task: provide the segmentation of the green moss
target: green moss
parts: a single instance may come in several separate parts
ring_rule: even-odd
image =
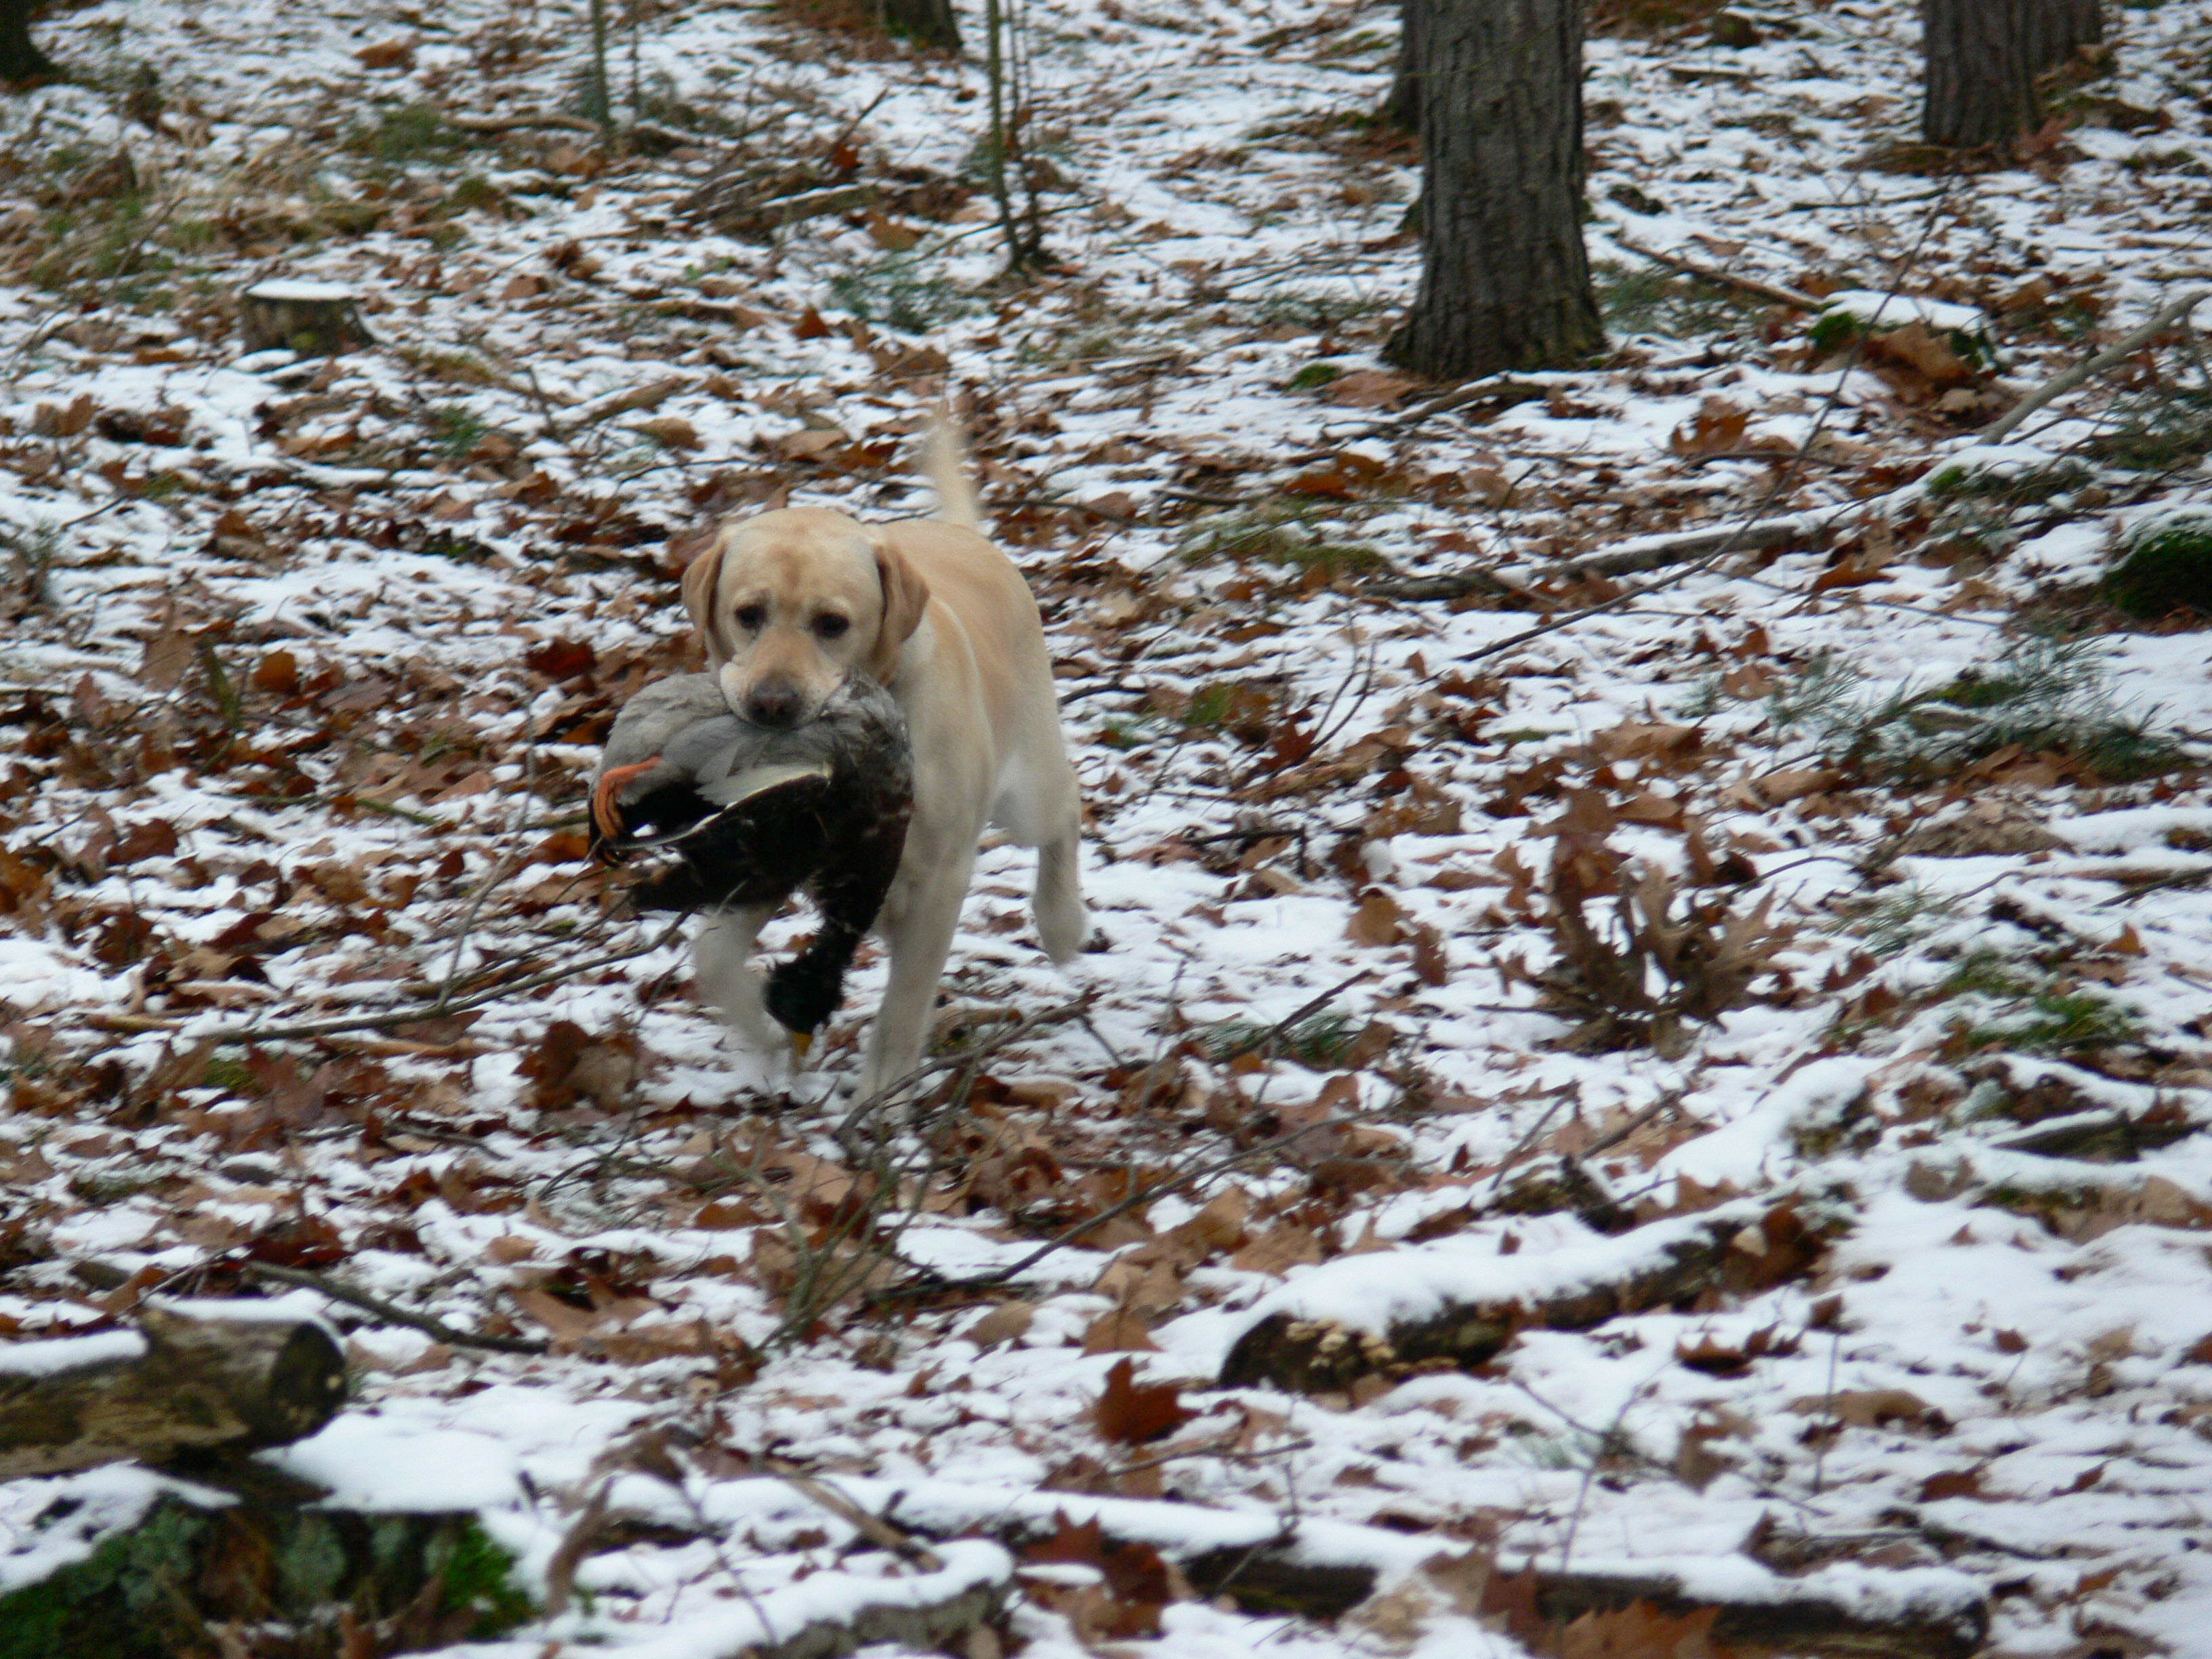
[[[463,1525],[446,1552],[433,1551],[430,1565],[441,1583],[441,1607],[448,1613],[470,1611],[477,1615],[467,1634],[477,1640],[496,1637],[528,1621],[537,1611],[528,1595],[514,1581],[514,1558],[491,1539],[473,1519]]]
[[[2012,505],[2033,504],[2076,490],[2090,482],[2093,475],[2085,465],[2069,457],[2052,457],[2037,465],[2017,462],[1989,465],[1954,462],[1938,470],[1927,482],[1927,494],[1937,500],[1982,499]]]
[[[352,148],[375,159],[392,164],[444,158],[478,146],[480,137],[453,125],[441,110],[430,105],[416,104],[386,109],[372,125],[357,129],[352,137]]]
[[[9,1659],[90,1659],[90,1656],[150,1656],[185,1650],[181,1643],[198,1632],[179,1624],[179,1588],[190,1581],[202,1536],[214,1522],[210,1513],[166,1500],[138,1525],[106,1540],[87,1559],[0,1600],[0,1654]]]
[[[1769,719],[1779,732],[1806,731],[1832,763],[1871,780],[1911,783],[1943,775],[2008,747],[2065,756],[2112,782],[2147,777],[2181,764],[2183,753],[2145,717],[2122,709],[2111,692],[2103,653],[2096,641],[2038,634],[2014,641],[1997,658],[1939,686],[1901,686],[1886,696],[1869,696],[1863,673],[1831,653],[1819,653],[1766,700]]]
[[[441,206],[448,211],[459,212],[478,209],[504,210],[509,206],[508,196],[480,174],[470,173],[460,179],[445,198]]]
[[[1866,319],[1839,306],[1821,313],[1808,331],[1808,341],[1818,355],[1839,350],[1867,331]],[[1942,331],[1940,337],[1964,363],[1975,369],[1988,370],[1996,368],[1995,353],[1989,341],[1977,333],[1954,329]],[[1884,335],[1914,320],[1909,307],[1887,308],[1877,322],[1876,333]]]
[[[2061,1055],[2087,1049],[2122,1045],[2139,1040],[2142,1030],[2139,1019],[2130,1011],[2094,994],[2043,991],[2033,996],[2022,1014],[1969,1030],[1966,1040],[1975,1048],[2000,1047],[2024,1053]]]
[[[1279,1036],[1271,1036],[1273,1026],[1247,1020],[1226,1020],[1206,1029],[1197,1039],[1210,1058],[1219,1061],[1249,1052],[1282,1054],[1316,1070],[1330,1066],[1347,1051],[1360,1034],[1361,1024],[1346,1013],[1325,1010],[1292,1025]]]
[[[1644,265],[1631,266],[1601,262],[1592,269],[1592,287],[1609,331],[1622,335],[1650,334],[1676,339],[1700,338],[1726,333],[1746,325],[1762,308],[1759,302],[1689,278]]]
[[[1343,371],[1337,364],[1328,362],[1315,362],[1304,367],[1294,374],[1288,383],[1288,388],[1294,391],[1315,390],[1326,386],[1341,377]]]
[[[1224,557],[1237,562],[1260,562],[1304,573],[1317,571],[1323,580],[1334,580],[1339,574],[1386,570],[1389,563],[1377,550],[1362,544],[1332,541],[1316,523],[1321,510],[1310,503],[1295,502],[1218,515],[1201,521],[1183,539],[1179,552],[1185,563],[1197,566]]]
[[[2136,617],[2157,620],[2181,610],[2212,616],[2212,512],[2184,511],[2162,518],[2130,537],[2122,561],[2105,577],[2100,590],[2110,601]]]
[[[489,425],[483,418],[463,404],[447,404],[430,410],[426,422],[433,447],[444,455],[458,459],[467,455],[489,432]]]
[[[834,303],[860,320],[878,322],[908,333],[922,333],[972,310],[975,303],[946,277],[930,273],[915,252],[887,254],[874,264],[834,276],[829,283]]]
[[[2212,453],[2212,387],[2159,387],[2119,398],[2112,406],[2111,429],[2090,441],[2089,455],[2133,471],[2163,471]]]
[[[538,1610],[514,1577],[514,1561],[471,1516],[452,1515],[362,1515],[315,1508],[311,1488],[279,1494],[264,1489],[275,1477],[251,1467],[216,1480],[240,1483],[246,1504],[235,1510],[203,1509],[168,1497],[158,1501],[136,1524],[107,1538],[89,1557],[0,1600],[0,1659],[173,1659],[204,1651],[207,1622],[285,1623],[325,1630],[335,1604],[345,1606],[363,1623],[385,1619],[416,1601],[427,1583],[434,1586],[437,1607],[472,1638],[495,1638],[530,1620]],[[58,1504],[33,1526],[66,1525],[70,1510]],[[319,1653],[327,1650],[306,1642],[297,1651]]]
[[[1939,999],[1972,994],[1999,1000],[2014,1000],[2033,995],[2041,983],[2040,977],[2023,970],[2021,965],[1994,951],[1982,950],[1969,953],[1938,988]]]

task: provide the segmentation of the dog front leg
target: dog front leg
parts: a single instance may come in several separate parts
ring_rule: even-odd
[[[972,836],[962,843],[967,850],[931,869],[926,884],[887,915],[882,930],[890,948],[888,984],[872,1031],[859,1089],[864,1101],[903,1079],[920,1064],[933,1016],[937,989],[953,940],[972,872],[975,841]]]
[[[759,932],[775,911],[773,905],[723,908],[708,913],[694,941],[695,976],[700,999],[717,1010],[727,1025],[763,1054],[777,1054],[787,1046],[763,1008],[761,976],[750,967],[750,958]]]

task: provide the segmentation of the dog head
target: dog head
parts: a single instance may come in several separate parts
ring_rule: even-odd
[[[919,625],[929,596],[927,583],[909,562],[878,532],[838,512],[784,507],[727,527],[686,569],[682,583],[685,601],[732,712],[759,726],[786,729],[809,722],[849,673],[858,671],[888,686],[896,675],[901,647]]]

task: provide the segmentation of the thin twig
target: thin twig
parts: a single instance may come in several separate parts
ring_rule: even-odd
[[[415,1313],[369,1293],[317,1273],[255,1261],[246,1261],[244,1270],[255,1276],[313,1290],[330,1298],[377,1316],[386,1322],[414,1328],[448,1345],[526,1355],[542,1355],[548,1351],[547,1344],[538,1340],[465,1333],[432,1316]]]
[[[1364,968],[1325,990],[1262,1032],[1213,1057],[1217,1064],[1225,1064],[1268,1047],[1288,1036],[1299,1023],[1320,1011],[1342,992],[1371,977],[1374,970]]]
[[[889,1287],[870,1297],[872,1303],[941,1295],[951,1295],[1004,1285],[1080,1237],[1175,1188],[1196,1182],[1288,1146],[1309,1135],[1371,1121],[1387,1107],[1333,1117],[1290,1132],[1182,1172],[1164,1176],[1132,1193],[1123,1200],[1073,1224],[1015,1262],[987,1273],[958,1279],[944,1279],[924,1277]]]
[[[847,1522],[868,1540],[928,1571],[940,1571],[944,1563],[939,1556],[822,1480],[769,1462],[769,1472],[788,1486]]]
[[[668,928],[641,945],[516,981],[506,981],[466,997],[422,1003],[380,1012],[281,1025],[218,1028],[207,1032],[191,1032],[183,1020],[158,1024],[134,1018],[127,1030],[182,1031],[195,1042],[226,1046],[316,1037],[355,1030],[388,1029],[460,1012],[510,996],[648,954],[672,939],[687,918],[680,915]],[[94,1016],[87,1023],[101,1024],[101,1017]],[[122,1030],[121,1017],[114,1022]]]

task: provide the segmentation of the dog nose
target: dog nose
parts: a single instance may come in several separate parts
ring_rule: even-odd
[[[797,687],[785,681],[767,681],[755,687],[745,698],[744,715],[754,724],[772,729],[785,729],[796,724],[800,709],[800,696]]]

